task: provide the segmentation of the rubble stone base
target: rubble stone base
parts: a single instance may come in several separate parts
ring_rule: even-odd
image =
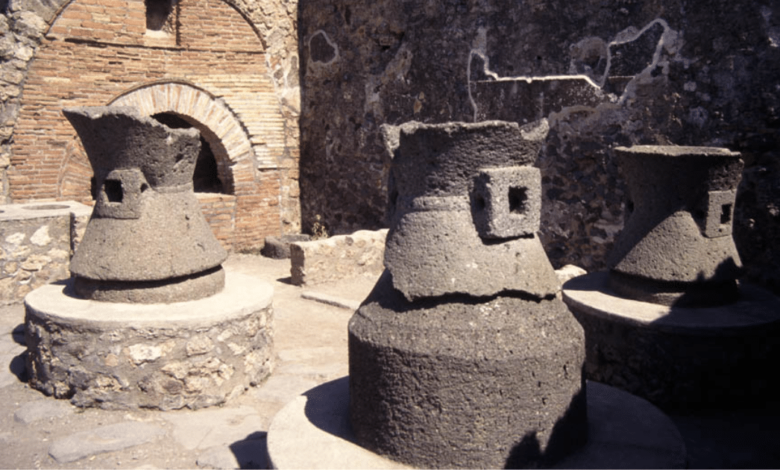
[[[775,371],[780,358],[780,299],[758,287],[744,283],[740,285],[741,300],[724,306],[692,308],[662,305],[622,298],[609,289],[608,272],[598,272],[572,279],[563,285],[563,299],[585,330],[586,344],[586,360],[584,372],[587,379],[614,386],[641,397],[666,410],[696,410],[729,407],[760,406],[761,401],[776,395],[780,382]]]
[[[26,319],[27,362],[31,386],[57,398],[68,398],[77,406],[110,409],[150,408],[168,410],[184,408],[196,409],[221,404],[265,379],[273,369],[273,333],[272,286],[255,278],[228,271],[224,290],[219,294],[200,300],[167,304],[134,304],[101,302],[76,298],[72,294],[72,280],[44,286],[30,293],[25,299]]]

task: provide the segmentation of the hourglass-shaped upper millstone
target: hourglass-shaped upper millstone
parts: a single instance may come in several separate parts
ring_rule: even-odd
[[[612,272],[637,278],[681,285],[687,284],[720,283],[733,281],[742,274],[740,259],[732,237],[732,225],[737,187],[741,178],[743,164],[739,154],[722,148],[669,146],[636,146],[631,148],[619,147],[614,150],[626,181],[630,198],[627,209],[631,212],[608,257],[608,264]]]
[[[409,299],[455,294],[490,296],[506,291],[519,291],[540,298],[556,294],[559,284],[537,235],[541,206],[541,180],[539,170],[532,166],[548,131],[546,120],[522,127],[510,122],[487,121],[479,123],[424,124],[415,122],[384,128],[386,146],[393,157],[388,184],[390,225],[385,252],[385,265],[392,274],[393,285]]]
[[[191,275],[218,268],[227,256],[205,220],[193,191],[192,178],[200,144],[197,129],[171,129],[151,118],[142,116],[133,107],[86,107],[67,109],[63,111],[79,135],[95,174],[95,207],[84,236],[71,262],[71,270],[76,276],[99,281],[157,281]]]

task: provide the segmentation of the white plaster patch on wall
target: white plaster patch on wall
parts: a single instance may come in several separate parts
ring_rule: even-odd
[[[479,27],[467,60],[466,72],[468,97],[474,111],[474,121],[477,122],[478,108],[472,94],[472,64],[476,56],[484,62],[482,72],[492,81],[523,81],[530,83],[537,81],[547,81],[580,80],[594,88],[602,90],[608,79],[612,63],[611,47],[634,42],[656,25],[660,25],[664,30],[655,48],[650,64],[643,70],[634,76],[649,75],[659,66],[664,67],[666,72],[669,65],[661,60],[664,49],[670,56],[675,54],[682,48],[682,40],[678,32],[670,28],[668,24],[664,19],[659,18],[652,21],[640,29],[629,27],[617,33],[614,39],[606,44],[606,64],[603,74],[596,80],[585,74],[552,75],[540,76],[516,76],[502,77],[490,69],[489,58],[487,54],[487,28]],[[631,80],[617,101],[620,105],[626,100],[627,96],[634,94],[635,86]],[[603,42],[597,38],[587,38],[578,44],[585,42],[599,42],[599,47],[603,49]]]
[[[623,104],[628,98],[635,95],[636,85],[637,78],[652,76],[653,71],[659,66],[663,68],[664,74],[668,74],[668,63],[661,60],[662,54],[664,50],[670,55],[674,55],[682,48],[683,42],[679,33],[669,27],[668,23],[664,20],[659,18],[649,23],[644,27],[638,31],[632,27],[626,29],[617,34],[615,39],[608,44],[607,49],[607,66],[601,81],[601,86],[603,87],[608,77],[611,66],[611,47],[632,42],[638,39],[654,26],[659,25],[663,28],[663,32],[657,44],[650,64],[633,78],[626,86],[618,102],[619,104]]]
[[[334,42],[324,30],[316,30],[309,38],[307,42],[307,46],[309,50],[309,55],[307,63],[308,67],[315,69],[329,66],[336,62],[340,58],[338,45]],[[320,48],[325,45],[329,46],[332,57],[328,58],[324,56],[320,55]],[[313,47],[313,41],[314,43],[314,50]]]

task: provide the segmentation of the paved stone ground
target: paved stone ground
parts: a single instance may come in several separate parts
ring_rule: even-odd
[[[312,387],[347,374],[347,322],[353,312],[331,304],[355,305],[368,294],[376,279],[360,278],[303,289],[289,284],[289,260],[276,260],[250,255],[233,255],[225,265],[239,272],[255,276],[274,285],[277,369],[267,381],[224,406],[196,411],[185,410],[172,412],[83,410],[72,407],[68,402],[49,398],[24,383],[23,309],[21,305],[0,308],[0,468],[268,468],[265,442],[266,432],[272,418],[289,400]],[[780,405],[772,405],[745,411],[717,412],[696,416],[672,416],[686,440],[691,468],[780,468]]]

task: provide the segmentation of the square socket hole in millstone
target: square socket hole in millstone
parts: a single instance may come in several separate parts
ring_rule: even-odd
[[[508,167],[510,168],[481,169],[474,181],[474,188],[472,196],[472,211],[474,223],[481,238],[500,239],[534,235],[540,228],[541,196],[541,182],[540,171],[533,167]]]
[[[96,201],[95,212],[101,217],[119,219],[140,219],[142,209],[141,200],[142,194],[151,188],[140,169],[134,168],[128,169],[115,169],[106,176],[97,195]]]
[[[732,224],[734,212],[734,202],[736,198],[736,191],[730,191],[710,191],[707,193],[706,210],[706,215],[703,224],[703,233],[705,237],[712,238],[727,236],[731,236],[732,232]]]

